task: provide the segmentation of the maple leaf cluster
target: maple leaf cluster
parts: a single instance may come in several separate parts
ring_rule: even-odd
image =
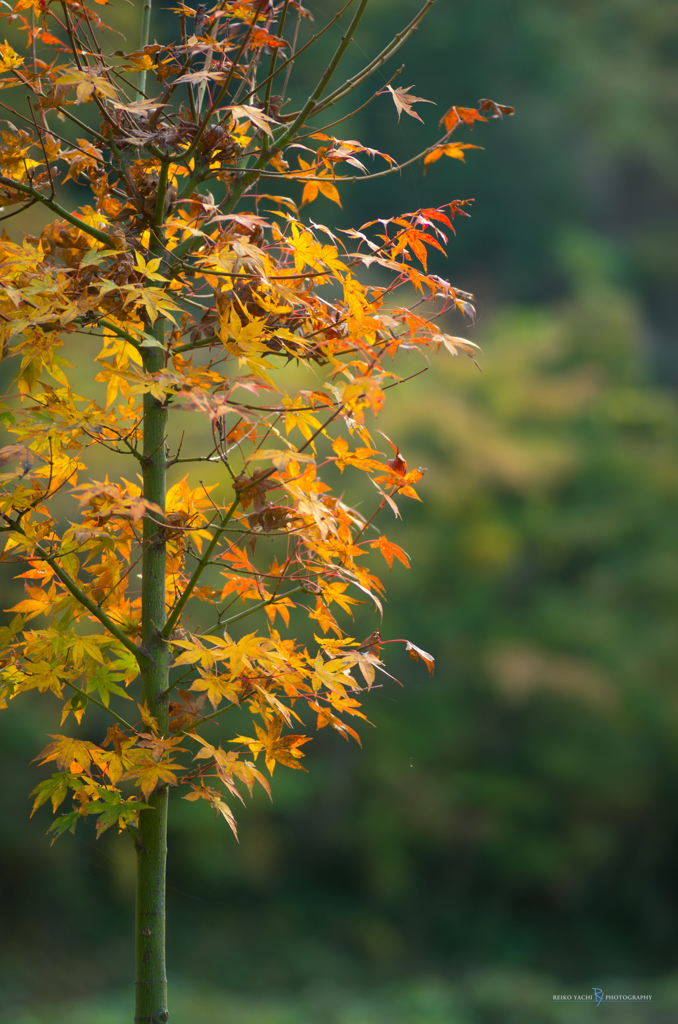
[[[298,3],[223,2],[211,11],[178,6],[181,39],[107,57],[99,43],[101,17],[80,1],[18,0],[10,15],[28,31],[32,56],[19,56],[7,41],[0,49],[0,89],[23,88],[31,98],[30,115],[0,131],[0,202],[9,209],[40,203],[57,215],[38,237],[0,239],[0,343],[5,358],[14,357],[17,375],[0,414],[12,441],[0,451],[0,520],[6,561],[22,561],[26,594],[2,634],[0,693],[3,704],[26,690],[50,691],[79,724],[90,703],[105,708],[115,721],[101,744],[57,735],[39,757],[58,771],[35,789],[35,807],[50,800],[55,812],[70,792],[74,807],[51,826],[59,833],[96,814],[98,830],[132,827],[158,787],[182,785],[189,800],[205,800],[236,830],[227,796],[270,784],[255,763],[301,769],[304,717],[358,739],[350,720],[364,719],[358,698],[384,669],[378,640],[362,646],[342,625],[341,615],[367,599],[381,613],[383,592],[370,552],[408,566],[408,557],[374,523],[381,508],[399,515],[399,497],[414,498],[423,470],[410,467],[394,442],[384,453],[369,426],[400,379],[391,360],[402,351],[475,351],[472,342],[446,334],[437,324],[445,313],[473,317],[472,297],[427,270],[429,249],[444,250],[455,217],[468,214],[462,199],[338,232],[303,220],[296,203],[276,186],[301,183],[301,207],[322,196],[339,203],[341,183],[400,171],[395,159],[317,125],[317,118],[366,79],[357,74],[327,96],[319,86],[298,112],[271,88],[276,76],[288,77],[299,44],[283,33],[286,15],[308,16]],[[152,419],[189,411],[203,417],[205,452],[191,460],[170,452],[166,432],[148,449]],[[456,127],[513,110],[482,100],[477,108],[452,107],[443,119],[445,136],[418,156],[428,166],[443,155],[462,159],[470,144],[449,141]],[[348,469],[365,473],[378,493],[373,513],[352,509],[326,480]],[[77,333],[100,391],[82,398],[72,390],[62,339]],[[188,461],[219,465],[222,483],[208,486],[187,475],[160,495],[147,481]],[[167,684],[149,704],[136,688],[153,663],[144,635],[152,626],[155,648],[167,652]],[[162,550],[164,615],[149,625],[145,591],[149,560]],[[232,734],[223,747],[206,728],[233,708],[252,712],[253,735]],[[313,371],[319,385],[287,395],[277,372],[292,361]],[[306,612],[317,631],[314,650],[282,634],[295,610]],[[72,212],[56,200],[58,189],[69,179],[90,188],[91,200]],[[111,470],[104,480],[93,479],[86,465],[94,450],[105,450]],[[399,117],[423,100],[388,84]],[[67,523],[57,519],[51,499],[67,492],[73,504]],[[237,636],[237,621],[261,611],[262,628]],[[375,264],[389,274],[388,283],[366,284],[366,271]],[[211,626],[199,627],[198,603],[210,607]],[[432,667],[431,656],[408,643],[410,654]],[[160,91],[151,99],[145,85],[153,75]],[[382,170],[368,171],[365,160],[383,160]],[[118,473],[114,456],[132,468]]]

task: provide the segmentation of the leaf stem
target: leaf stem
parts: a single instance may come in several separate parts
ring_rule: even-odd
[[[46,562],[73,597],[105,626],[112,635],[128,650],[134,655],[140,667],[145,663],[145,658],[141,649],[123,633],[121,629],[106,614],[99,606],[95,604],[75,582],[58,564],[55,556],[51,556],[36,546],[37,557]]]
[[[274,596],[221,621],[206,631],[204,635],[210,635],[218,632],[223,629],[226,625],[242,619],[260,610],[265,607],[298,593],[307,591],[305,586],[299,586],[283,594]]]
[[[408,25],[392,39],[376,58],[367,65],[358,73],[347,81],[313,109],[312,115],[316,115],[339,101],[352,92],[373,75],[375,71],[395,54],[415,31],[436,0],[428,0]]]
[[[0,175],[0,184],[10,187],[30,196],[66,220],[94,238],[112,248],[116,248],[115,240],[109,235],[92,226],[86,224],[79,218],[54,201],[43,196],[41,192],[31,186]]]
[[[225,528],[235,512],[240,500],[240,495],[238,491],[234,500],[229,508],[225,513],[211,540],[183,592],[177,601],[161,633],[162,637],[167,640],[179,619],[182,611],[209,562],[212,554],[220,540]]]
[[[287,141],[295,135],[297,131],[314,110],[317,102],[325,91],[333,74],[339,65],[348,47],[352,41],[353,34],[361,21],[369,0],[362,0],[347,30],[317,85],[309,97],[295,120],[276,143],[274,148],[276,152],[285,145]],[[429,0],[429,4],[435,1]]]
[[[131,344],[138,350],[140,347],[138,340],[118,326],[105,319],[100,319],[99,324],[111,330],[118,336],[129,342]]]
[[[140,49],[142,50],[148,45],[150,34],[150,26],[152,10],[152,0],[144,0],[142,12],[142,21],[140,43]],[[138,72],[137,90],[142,96],[145,94],[146,82],[146,70],[144,69]]]
[[[78,693],[83,695],[86,700],[91,702],[100,707],[133,733],[137,732],[133,726],[109,707],[108,707],[101,701],[86,692],[80,687],[69,681],[64,679],[63,682]]]

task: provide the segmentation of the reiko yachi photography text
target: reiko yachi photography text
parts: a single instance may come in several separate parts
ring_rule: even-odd
[[[652,1001],[652,996],[648,994],[621,994],[605,993],[601,988],[592,988],[591,993],[577,994],[553,994],[553,1001],[570,1001],[574,1002],[587,1001],[595,1001],[598,1007],[603,1002],[621,1002]]]

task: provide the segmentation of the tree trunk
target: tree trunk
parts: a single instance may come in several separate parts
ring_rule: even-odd
[[[149,800],[152,809],[140,811],[137,846],[136,932],[136,1024],[161,1024],[168,1020],[165,950],[165,910],[168,790],[166,785],[161,785]],[[161,734],[166,734],[168,727],[169,644],[158,634],[166,622],[165,577],[166,541],[158,513],[152,512],[143,518],[142,605],[142,645],[148,661],[141,673],[142,699],[158,722]],[[167,407],[148,394],[144,395],[143,449],[144,498],[165,509],[167,465]],[[144,369],[151,374],[164,366],[163,351],[154,348],[144,358]],[[162,321],[157,321],[155,335],[162,342],[163,332]]]

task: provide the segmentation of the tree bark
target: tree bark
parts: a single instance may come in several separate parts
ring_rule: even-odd
[[[151,714],[157,719],[161,735],[168,730],[169,644],[159,635],[166,621],[165,573],[166,541],[162,524],[165,506],[167,467],[167,407],[147,393],[144,397],[143,475],[144,497],[163,508],[163,517],[156,512],[146,513],[143,522],[142,598],[142,643],[147,662],[141,673],[141,695]],[[151,809],[140,812],[137,842],[136,943],[136,1001],[135,1024],[163,1024],[168,1020],[165,948],[165,912],[168,793],[167,785],[161,785],[150,798]],[[151,374],[165,365],[162,350],[152,349],[144,358],[144,369]],[[157,321],[155,333],[160,342],[163,337],[162,321]]]

